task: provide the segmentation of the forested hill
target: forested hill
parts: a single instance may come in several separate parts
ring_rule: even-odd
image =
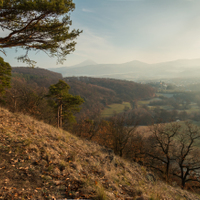
[[[153,88],[147,85],[136,83],[132,81],[119,80],[115,79],[101,78],[81,77],[67,77],[63,79],[71,86],[71,91],[76,94],[77,89],[80,93],[80,95],[81,95],[83,91],[81,92],[80,88],[77,88],[78,85],[80,85],[79,87],[83,88],[87,87],[91,87],[91,84],[94,88],[94,90],[98,90],[95,88],[104,88],[108,90],[109,89],[114,94],[115,94],[116,99],[120,99],[122,101],[130,101],[147,98],[151,97],[155,95],[155,92]],[[76,87],[76,90],[74,90],[74,87]]]
[[[61,74],[56,72],[53,72],[49,70],[40,68],[22,67],[12,67],[12,77],[24,78],[27,82],[34,82],[38,84],[38,86],[44,87],[48,87],[53,84],[54,84],[59,81],[58,80],[63,78]]]
[[[77,119],[84,116],[91,117],[91,118],[98,113],[107,106],[111,104],[116,103],[129,102],[154,96],[155,93],[153,88],[147,85],[144,85],[130,81],[102,78],[78,77],[67,77],[63,79],[61,74],[49,71],[49,70],[37,68],[20,67],[12,68],[12,89],[19,90],[23,84],[28,85],[32,93],[36,93],[40,96],[41,92],[37,92],[36,89],[35,82],[37,85],[37,90],[41,91],[40,86],[41,87],[46,87],[46,93],[50,85],[57,83],[62,78],[70,87],[69,93],[75,95],[79,95],[83,98],[85,102],[82,106],[81,112],[76,115]],[[20,85],[17,87],[14,85]],[[19,80],[23,79],[23,81]]]
[[[80,95],[86,102],[82,105],[82,109],[78,116],[88,115],[86,116],[91,117],[96,114],[107,106],[111,104],[116,103],[129,102],[154,96],[155,93],[153,88],[149,86],[140,84],[130,81],[119,80],[113,79],[100,78],[80,77],[67,77],[63,79],[65,80],[70,87],[70,93],[74,95]]]
[[[97,97],[101,100],[106,99],[107,103],[119,102],[125,101],[129,101],[147,98],[154,96],[154,89],[150,86],[137,83],[130,81],[120,80],[116,79],[102,78],[78,77],[66,77],[64,80],[71,86],[70,92],[76,95],[80,95],[86,99],[92,95],[92,94]],[[12,67],[12,77],[24,78],[28,82],[34,82],[38,84],[38,86],[44,87],[48,88],[51,84],[55,84],[59,79],[63,79],[62,75],[60,73],[52,72],[52,71],[40,68],[20,67]],[[103,97],[108,96],[105,98]]]

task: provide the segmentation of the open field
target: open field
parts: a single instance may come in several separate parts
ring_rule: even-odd
[[[175,94],[171,93],[156,93],[156,96],[158,96],[151,99],[146,100],[141,100],[137,102],[137,106],[140,107],[147,106],[150,110],[154,110],[156,107],[160,107],[159,108],[167,111],[171,111],[174,110],[174,107],[170,105],[151,106],[148,104],[153,101],[158,101],[162,99],[158,97],[160,97],[163,96],[169,98],[170,98]],[[131,109],[131,106],[129,102],[124,102],[121,104],[112,104],[106,107],[101,113],[101,117],[110,117],[114,115],[116,112],[116,114],[120,113],[124,111],[125,107],[127,107]],[[200,108],[199,107],[196,103],[192,102],[191,102],[188,108],[184,110],[185,109],[175,109],[179,112],[185,111],[189,114],[195,113],[196,112],[200,112]],[[180,108],[182,107],[182,104],[179,104]]]
[[[150,100],[140,100],[142,101],[138,101],[138,105],[140,106],[147,105],[150,103]]]
[[[158,96],[163,96],[169,98],[173,97],[174,93],[156,93],[156,96],[160,97]]]
[[[108,106],[106,106],[108,107],[104,109],[101,114],[101,117],[109,117],[113,116],[114,113],[119,113],[123,112],[125,107],[127,107],[131,108],[131,106],[129,102],[124,102],[121,104],[112,104]]]
[[[194,104],[190,104],[190,108],[186,110],[185,111],[189,114],[196,112],[200,112],[200,108],[196,105]]]

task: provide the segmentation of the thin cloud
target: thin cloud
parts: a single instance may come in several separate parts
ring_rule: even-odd
[[[92,10],[83,8],[82,11],[85,12],[90,13],[94,13],[94,11]]]
[[[98,35],[86,28],[83,28],[84,31],[82,35],[76,40],[78,40],[77,42],[76,51],[72,54],[70,58],[72,62],[72,56],[77,62],[77,58],[79,58],[78,60],[82,60],[83,61],[87,59],[89,59],[93,60],[98,63],[107,63],[105,64],[112,63],[122,63],[133,60],[138,57],[133,55],[137,55],[137,52],[131,49],[116,48],[116,46],[109,42],[109,40],[106,36],[102,37],[101,35]],[[123,55],[122,57],[122,52],[127,52]]]
[[[124,2],[128,1],[132,2],[141,1],[145,1],[143,0],[109,0],[112,1]]]

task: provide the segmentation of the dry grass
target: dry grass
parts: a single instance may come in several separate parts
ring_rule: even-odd
[[[106,148],[99,146],[94,143],[80,139],[67,132],[58,129],[23,115],[11,113],[4,109],[0,108],[0,194],[0,199],[62,199],[66,198],[75,199],[98,199],[102,200],[111,199],[135,199],[141,195],[145,198],[154,200],[159,199],[167,200],[174,199],[188,199],[195,200],[200,199],[200,197],[183,190],[169,186],[157,179],[153,181],[148,178],[149,171],[137,164],[128,162],[108,152]]]

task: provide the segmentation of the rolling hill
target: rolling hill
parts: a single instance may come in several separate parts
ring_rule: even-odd
[[[58,82],[58,80],[63,78],[61,74],[56,72],[51,71],[46,69],[39,68],[21,67],[12,67],[12,77],[15,77],[22,78],[29,82],[34,82],[38,84],[39,86],[44,87],[49,87],[49,86]]]
[[[93,115],[98,113],[108,105],[115,103],[129,102],[132,101],[151,97],[155,95],[155,92],[153,88],[147,85],[136,83],[132,81],[121,80],[102,78],[80,77],[79,78],[73,77],[69,77],[63,78],[61,74],[44,69],[38,68],[19,67],[15,67],[12,71],[13,78],[19,78],[15,81],[21,86],[23,85],[19,83],[21,78],[26,80],[22,81],[25,85],[29,85],[29,87],[33,87],[30,92],[34,93],[36,88],[33,83],[37,83],[38,93],[36,96],[41,96],[44,100],[44,92],[39,92],[43,87],[47,87],[45,91],[48,91],[49,86],[56,83],[61,79],[67,82],[71,88],[68,92],[74,95],[79,95],[83,98],[85,102],[82,106],[81,112],[76,115],[77,119],[85,115],[89,117]],[[15,88],[16,92],[21,88]],[[79,68],[85,68],[84,66]]]
[[[80,95],[86,102],[82,105],[82,109],[78,115],[81,116],[87,113],[88,117],[94,113],[100,112],[104,108],[109,105],[115,103],[129,102],[145,98],[149,98],[155,95],[154,89],[150,86],[141,84],[130,81],[111,79],[100,78],[82,77],[67,77],[63,80],[71,87],[69,92],[74,95]]]
[[[101,77],[108,78],[106,77],[113,78],[131,80],[151,79],[168,78],[175,78],[192,77],[196,77],[200,76],[200,59],[184,59],[172,61],[153,64],[149,64],[135,60],[130,62],[119,64],[92,64],[92,62],[87,63],[87,62],[82,63],[78,65],[68,67],[56,68],[50,70],[61,73],[64,77],[68,76],[84,76]]]

